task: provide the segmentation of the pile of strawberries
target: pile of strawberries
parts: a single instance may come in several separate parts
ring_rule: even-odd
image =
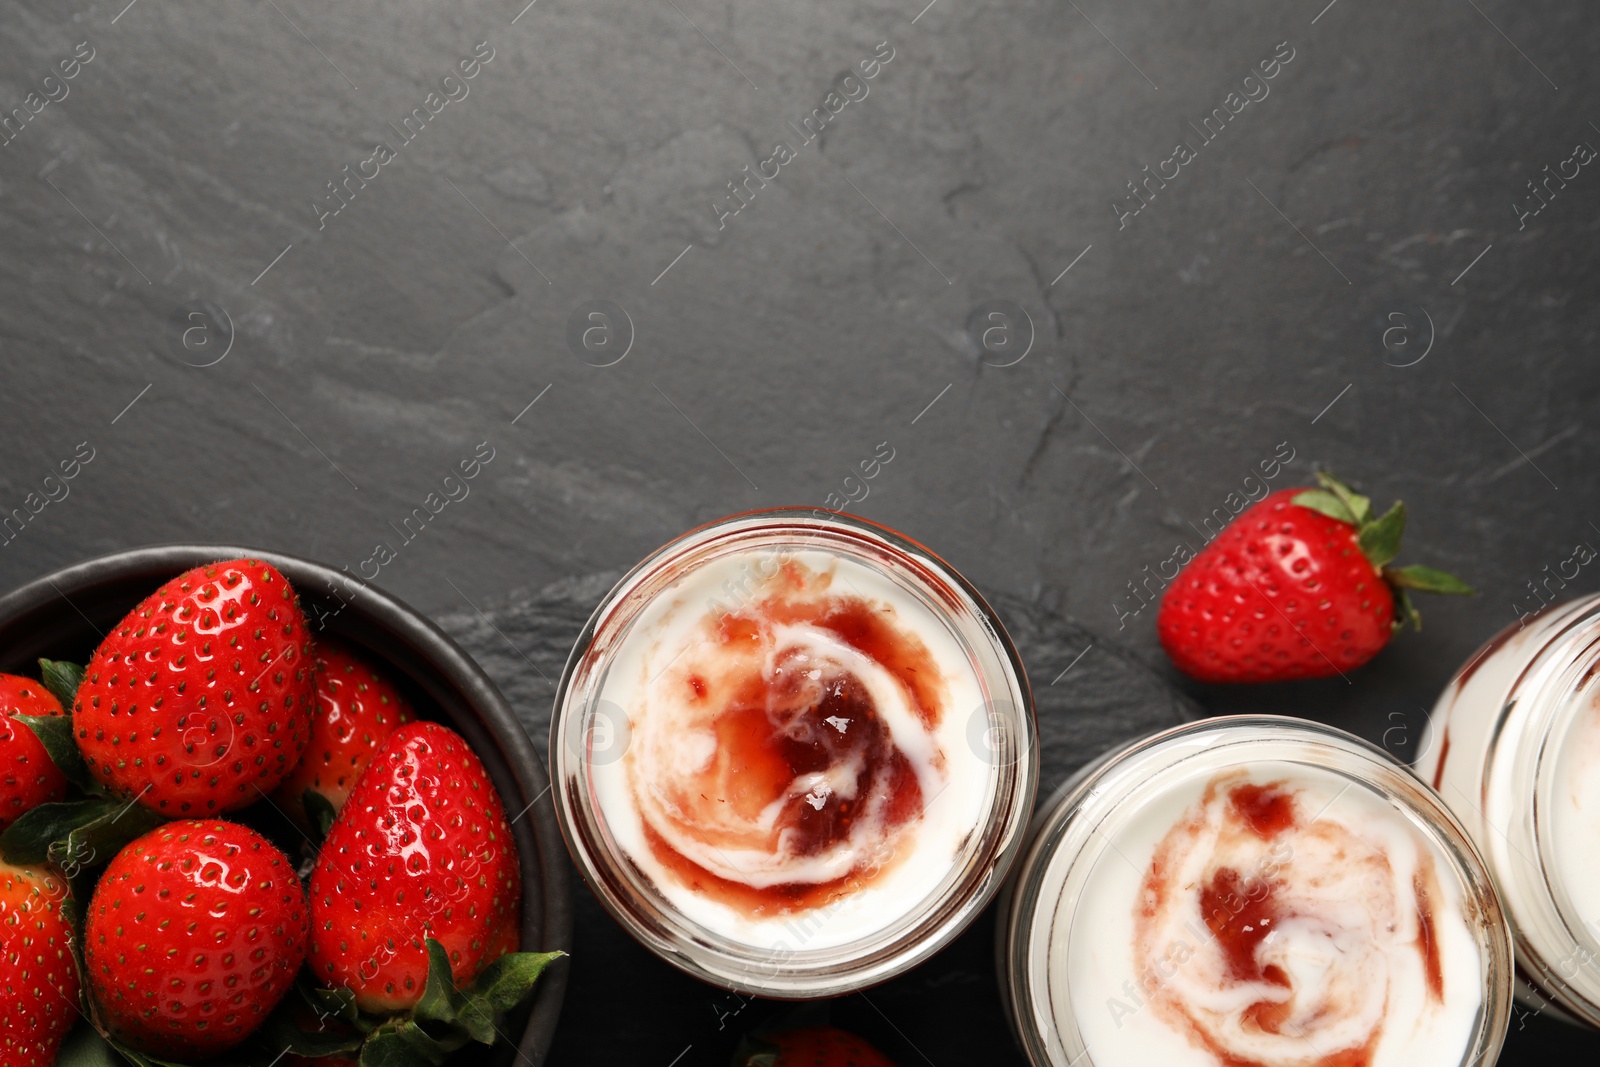
[[[163,585],[115,626],[84,667],[41,659],[41,681],[0,674],[0,1061],[10,1067],[49,1067],[57,1061],[154,1067],[182,1063],[439,1065],[471,1041],[494,1044],[501,1017],[524,1000],[555,953],[520,952],[519,861],[503,804],[477,757],[451,729],[419,718],[400,691],[356,653],[331,641],[312,643],[294,591],[280,572],[258,560],[234,560],[196,568]]]

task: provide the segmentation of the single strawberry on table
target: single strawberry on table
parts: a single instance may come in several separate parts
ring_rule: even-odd
[[[305,621],[289,583],[274,567],[258,560],[233,560],[197,567],[167,582],[120,621],[93,654],[74,704],[75,739],[91,773],[114,791],[168,817],[219,814],[245,807],[273,789],[299,762],[308,737],[313,689],[309,641]]]
[[[437,940],[446,951],[455,982],[464,986],[517,943],[521,908],[521,882],[516,849],[502,803],[481,762],[456,733],[434,722],[415,722],[397,728],[362,773],[321,848],[310,884],[312,925],[308,962],[314,976],[326,985],[350,989],[363,1012],[397,1012],[414,1007],[423,994],[429,967],[425,938]]]
[[[0,1061],[10,1067],[48,1067],[55,1063],[61,1041],[82,1016],[79,1007],[80,980],[71,949],[72,927],[62,908],[71,896],[65,879],[47,869],[16,866],[0,862]]]
[[[291,985],[305,955],[309,917],[304,890],[288,857],[250,828],[219,820],[183,820],[163,824],[129,844],[112,859],[95,888],[85,922],[85,977],[110,1035],[129,1046],[151,1055],[187,1061],[219,1053],[237,1045],[265,1021]]]
[[[28,811],[43,803],[62,800],[65,795],[67,779],[50,758],[45,746],[30,727],[14,720],[13,716],[60,716],[65,714],[60,702],[38,681],[13,674],[0,674],[0,831]]]
[[[1320,488],[1286,489],[1273,493],[1243,512],[1182,569],[1163,597],[1156,623],[1161,643],[1176,666],[1197,679],[1213,682],[1261,682],[1339,674],[1367,663],[1408,620],[1420,628],[1420,618],[1410,601],[1410,590],[1449,594],[1470,594],[1473,589],[1449,574],[1424,566],[1392,567],[1406,522],[1405,506],[1397,501],[1383,516],[1373,516],[1370,500],[1324,472],[1318,472]]]
[[[408,702],[395,686],[366,659],[341,643],[325,639],[318,641],[313,652],[315,697],[308,744],[299,765],[279,785],[274,801],[306,830],[316,822],[304,806],[304,795],[308,790],[321,796],[336,814],[342,807],[356,781],[372,757],[397,727],[416,718]]]

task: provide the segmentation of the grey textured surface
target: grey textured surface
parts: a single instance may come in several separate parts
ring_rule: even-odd
[[[1128,584],[1155,570],[1284,441],[1295,453],[1278,486],[1325,465],[1414,510],[1408,555],[1464,574],[1484,595],[1424,608],[1429,624],[1346,681],[1246,691],[1190,689],[1209,711],[1275,710],[1321,717],[1406,752],[1447,675],[1596,531],[1594,304],[1598,178],[1588,165],[1535,201],[1527,183],[1592,144],[1600,20],[1580,3],[1494,0],[1066,3],[887,0],[376,3],[11,0],[0,13],[0,110],[39,108],[0,155],[0,514],[23,508],[23,530],[0,547],[0,586],[106,550],[173,539],[251,542],[350,566],[434,615],[515,604],[556,581],[621,569],[693,524],[752,506],[861,497],[853,509],[927,542],[983,587],[1078,621],[1112,649],[1163,670],[1149,609],[1133,616]],[[899,988],[840,1009],[915,1064],[1005,1047],[975,948],[949,989],[970,995],[969,1021]],[[1112,204],[1199,125],[1283,41],[1295,57],[1125,226]],[[881,41],[895,56],[809,145],[791,130]],[[409,144],[394,130],[481,41],[494,55]],[[1594,1052],[1595,1038],[1520,1019],[1505,1063]],[[384,140],[397,154],[320,230],[313,200]],[[797,153],[723,230],[713,206],[782,139]],[[484,440],[494,459],[408,541],[400,526]],[[568,343],[568,319],[598,299],[623,309],[611,336],[626,358]],[[711,1062],[664,1010],[647,1016],[644,1062]],[[973,315],[997,300],[1026,310],[1008,344]],[[67,83],[41,81],[86,40],[95,56]],[[68,484],[44,481],[83,441],[94,456]],[[608,1062],[583,1033],[566,1035],[565,1062]],[[198,300],[220,309],[216,328],[172,314]],[[857,468],[883,441],[895,456],[867,483]],[[662,974],[661,1004],[705,1005]],[[1561,594],[1596,588],[1582,569]],[[1068,660],[1030,664],[1053,678]]]

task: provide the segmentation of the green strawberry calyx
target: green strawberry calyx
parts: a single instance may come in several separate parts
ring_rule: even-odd
[[[69,799],[43,803],[24,813],[0,834],[0,859],[13,864],[29,866],[50,864],[64,874],[78,899],[87,900],[93,889],[95,873],[127,844],[166,820],[123,797],[109,795],[83,763],[73,736],[73,697],[84,669],[73,663],[40,659],[42,682],[63,705],[63,714],[51,716],[13,715],[12,719],[31,730],[75,790]]]
[[[773,1067],[781,1056],[783,1051],[780,1046],[759,1036],[746,1034],[742,1037],[732,1060],[733,1067]]]
[[[314,1060],[330,1057],[354,1058],[364,1067],[441,1067],[459,1050],[474,1041],[488,1046],[503,1038],[500,1028],[504,1016],[528,998],[542,972],[565,952],[511,952],[492,963],[465,989],[455,983],[445,948],[432,938],[426,940],[430,966],[422,999],[409,1013],[384,1017],[360,1013],[351,992],[346,989],[329,989],[301,980],[261,1027],[237,1048],[205,1060],[202,1067],[271,1067],[287,1053]],[[77,1027],[64,1046],[60,1067],[189,1067],[184,1063],[152,1056],[130,1049],[112,1037],[90,997],[90,1025]]]
[[[38,660],[43,687],[54,696],[63,709],[62,715],[50,716],[14,715],[13,719],[26,725],[40,740],[52,761],[72,785],[89,795],[104,795],[104,787],[93,778],[82,758],[73,735],[73,717],[76,692],[84,676],[84,668],[76,663],[42,658]]]
[[[78,689],[85,673],[84,666],[69,661],[40,658],[38,661],[42,684],[57,700],[65,711],[70,712],[73,707]]]
[[[437,940],[427,938],[429,968],[422,998],[409,1014],[392,1017],[375,1026],[365,1016],[350,1016],[354,1009],[353,997],[348,999],[345,1020],[368,1033],[360,1047],[361,1067],[438,1067],[471,1041],[492,1046],[500,1036],[499,1024],[503,1016],[523,1002],[533,991],[536,981],[549,964],[566,954],[562,952],[512,952],[490,963],[466,989],[455,983],[446,949]],[[346,990],[322,990],[322,997],[347,998]]]
[[[1293,503],[1354,527],[1361,550],[1373,567],[1390,587],[1398,607],[1392,627],[1396,633],[1409,621],[1416,629],[1421,630],[1421,617],[1410,596],[1411,590],[1446,595],[1473,595],[1475,590],[1460,579],[1444,571],[1421,565],[1397,567],[1389,565],[1398,554],[1406,523],[1406,506],[1398,500],[1382,515],[1374,515],[1370,499],[1357,493],[1348,485],[1326,471],[1317,471],[1320,488],[1303,490],[1292,498]]]

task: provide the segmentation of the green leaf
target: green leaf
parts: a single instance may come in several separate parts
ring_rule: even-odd
[[[120,1059],[113,1060],[119,1067],[123,1067],[123,1061],[136,1067],[188,1067],[188,1065],[175,1061],[166,1060],[136,1051],[103,1034],[97,1034]],[[208,1064],[208,1067],[226,1067],[226,1065]]]
[[[428,1064],[428,1060],[414,1053],[410,1045],[399,1036],[397,1024],[389,1024],[370,1036],[362,1047],[359,1060],[360,1067],[415,1067],[419,1064]]]
[[[54,696],[66,711],[72,711],[75,701],[75,696],[85,672],[85,668],[81,665],[67,661],[52,660],[41,658],[37,661],[40,667],[42,684]]]
[[[104,800],[99,797],[80,800],[46,803],[26,812],[0,835],[0,852],[8,862],[21,865],[36,865],[46,861],[51,844],[65,839],[72,830],[103,813]]]
[[[51,844],[50,859],[72,878],[81,871],[104,865],[128,844],[166,821],[164,817],[130,801],[122,803],[113,811],[108,810],[102,817],[72,830],[64,840]]]
[[[80,1023],[65,1038],[56,1059],[56,1067],[127,1067],[127,1062],[94,1027],[86,1023]]]
[[[1408,621],[1418,632],[1423,628],[1420,614],[1406,590],[1402,588],[1398,590],[1396,598],[1399,607],[1392,625],[1394,632],[1400,632]]]
[[[759,1036],[747,1034],[741,1037],[732,1061],[734,1067],[773,1067],[783,1051],[780,1046]]]
[[[322,1019],[331,1018],[352,1026],[360,1026],[362,1022],[353,991],[346,988],[328,988],[317,986],[303,980],[296,983],[296,988],[307,1005]]]
[[[486,1044],[493,1044],[497,1031],[498,1019],[527,997],[544,968],[562,953],[515,953],[502,958],[485,971],[473,988],[460,1012],[459,1023],[474,1039]]]
[[[1406,512],[1403,503],[1397,501],[1382,517],[1361,526],[1358,537],[1360,547],[1374,567],[1380,570],[1393,560],[1398,553],[1406,524]]]
[[[434,938],[425,940],[429,966],[423,993],[415,1008],[408,1014],[383,1018],[360,1015],[350,990],[322,988],[303,982],[296,985],[302,999],[323,1019],[333,1018],[367,1033],[334,1037],[319,1044],[308,1039],[305,1048],[327,1048],[327,1052],[293,1050],[302,1055],[329,1055],[359,1047],[361,1067],[440,1067],[472,1040],[491,1047],[500,1035],[497,1028],[503,1015],[527,999],[543,971],[565,953],[511,953],[490,964],[466,990],[456,984],[446,948]],[[335,1035],[350,1033],[341,1025],[330,1026]],[[279,1041],[279,1051],[288,1046],[285,1041]]]
[[[465,1045],[468,1039],[465,1034],[453,1031],[443,1039],[433,1037],[416,1022],[408,1018],[385,1024],[368,1037],[361,1050],[360,1061],[361,1067],[442,1067],[452,1054]]]
[[[301,803],[318,843],[325,840],[337,817],[337,813],[328,798],[315,790],[306,789],[301,796]]]
[[[520,1004],[532,992],[537,980],[548,966],[566,954],[558,951],[545,953],[527,952],[509,953],[492,963],[479,975],[468,994],[468,1010],[481,1010],[480,1006],[486,1006],[496,1015],[508,1012]]]
[[[542,972],[565,953],[511,953],[490,964],[465,991],[455,983],[446,948],[437,939],[426,939],[429,968],[423,995],[409,1016],[392,1019],[375,1028],[362,1047],[362,1067],[435,1067],[470,1041],[492,1046],[499,1035],[497,1028],[502,1015],[519,1005],[529,996]]]
[[[428,1059],[416,1054],[408,1043],[401,1038],[397,1031],[398,1024],[390,1024],[371,1035],[363,1046],[359,1058],[360,1067],[415,1067],[431,1063]]]
[[[187,1065],[147,1055],[129,1048],[103,1034],[92,1024],[83,1022],[73,1029],[64,1041],[58,1054],[55,1067],[156,1067],[187,1067]],[[207,1061],[208,1067],[227,1067],[215,1061]]]
[[[325,1013],[316,1009],[311,996],[312,989],[302,980],[295,985],[301,995],[287,997],[278,1004],[268,1019],[241,1044],[228,1052],[202,1061],[203,1067],[280,1067],[287,1056],[292,1055],[313,1059],[335,1056],[351,1056],[358,1051],[365,1037],[364,1032],[347,1025],[332,1012]],[[337,997],[331,999],[335,1005],[343,1004],[343,998]]]
[[[286,1052],[309,1058],[317,1058],[354,1053],[361,1048],[366,1035],[357,1030],[340,1027],[326,1026],[319,1030],[308,1030],[297,1024],[284,1011],[276,1011],[251,1039],[251,1043],[264,1049],[268,1060],[281,1056]]]
[[[13,720],[27,725],[39,739],[52,761],[72,783],[87,793],[101,793],[102,788],[92,777],[83,761],[73,734],[73,720],[70,712],[57,716],[40,716],[18,715],[12,716]]]
[[[84,947],[85,933],[84,909],[79,905],[78,897],[65,903],[72,905],[70,914],[64,906],[63,913],[68,916],[72,924],[73,935],[69,940],[68,947],[80,978],[88,974]],[[101,1025],[98,1007],[85,979],[80,984],[80,992],[77,1005],[80,1014],[97,1033]]]
[[[11,863],[31,865],[48,861],[57,864],[71,879],[80,872],[106,863],[129,842],[165,821],[162,817],[131,802],[101,796],[78,800],[43,804],[24,814],[0,836],[0,853]]]
[[[1391,584],[1406,589],[1445,595],[1475,595],[1476,591],[1469,585],[1453,575],[1427,566],[1414,565],[1400,568],[1385,568],[1384,575]]]
[[[456,986],[446,949],[440,942],[428,937],[426,943],[429,965],[423,994],[413,1011],[413,1018],[423,1023],[436,1023],[448,1027],[458,1023],[461,1009],[466,1006],[466,998]],[[487,1037],[482,1036],[483,1026],[469,1027],[468,1032],[473,1039],[493,1044],[493,1025],[490,1019]]]
[[[1343,502],[1355,519],[1358,526],[1371,520],[1371,506],[1370,499],[1356,493],[1347,485],[1326,471],[1318,471],[1317,476],[1319,483]]]
[[[1333,519],[1353,526],[1357,524],[1354,516],[1344,502],[1333,493],[1323,489],[1312,489],[1303,491],[1292,498],[1292,503],[1321,513]]]

